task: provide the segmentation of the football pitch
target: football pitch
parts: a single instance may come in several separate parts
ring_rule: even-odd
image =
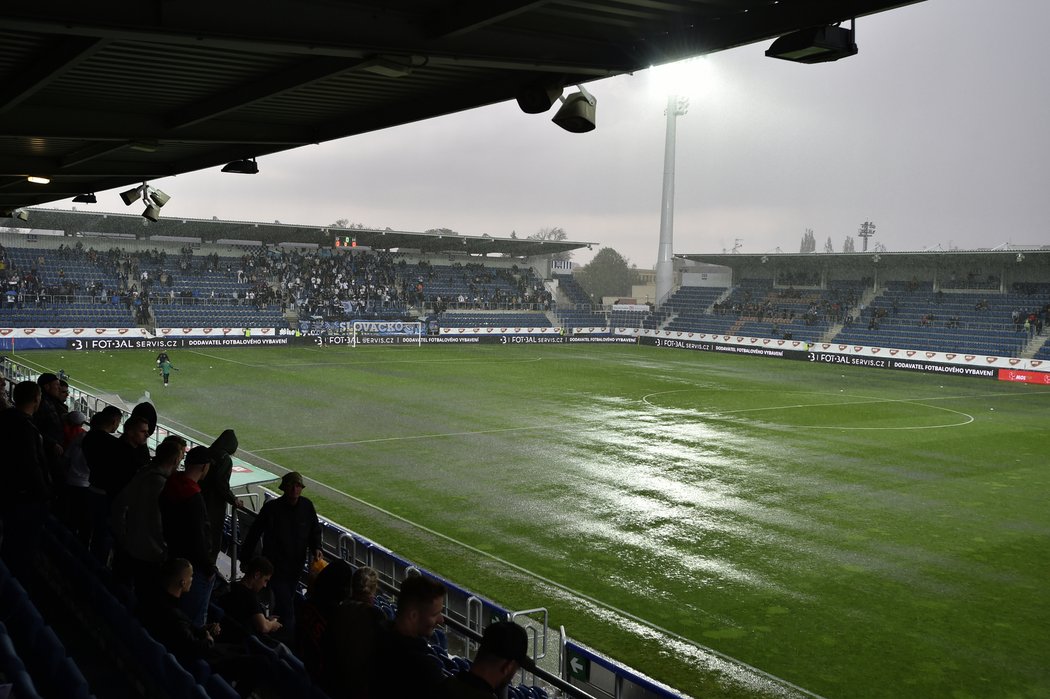
[[[31,352],[14,357],[34,367],[68,371],[73,385],[133,402],[149,390],[163,421],[204,439],[234,427],[246,461],[300,470],[311,480],[306,491],[322,514],[513,610],[544,606],[572,637],[695,697],[752,695],[747,676],[703,671],[703,645],[824,697],[1050,697],[1050,390],[1028,385],[629,346],[481,346],[461,347],[242,349],[172,350],[172,385],[163,389],[150,352]]]

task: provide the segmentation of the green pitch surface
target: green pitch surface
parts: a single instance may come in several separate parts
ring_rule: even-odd
[[[74,384],[134,401],[149,389],[163,419],[209,435],[235,427],[248,460],[300,470],[314,481],[306,491],[324,514],[509,608],[550,607],[553,625],[565,624],[571,636],[696,697],[754,695],[747,672],[708,671],[704,645],[825,697],[1050,697],[1050,434],[1050,390],[1026,385],[636,347],[483,347],[175,350],[171,387],[163,388],[151,353],[30,353],[17,358],[70,373]]]

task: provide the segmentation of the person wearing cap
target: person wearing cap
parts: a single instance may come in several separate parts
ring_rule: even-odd
[[[87,433],[83,426],[88,420],[81,411],[72,411],[66,415],[64,428],[63,459],[64,488],[61,492],[62,502],[58,512],[69,529],[86,545],[90,541],[91,518],[89,484],[89,469],[82,446]]]
[[[445,699],[496,699],[518,671],[522,669],[532,672],[536,669],[535,662],[528,655],[528,637],[524,628],[511,621],[502,621],[491,624],[485,629],[478,652],[470,668],[444,680],[437,695]]]
[[[260,510],[245,536],[238,555],[243,565],[255,557],[258,544],[262,542],[262,554],[274,564],[274,572],[269,585],[274,597],[274,613],[283,623],[282,638],[295,638],[295,595],[307,558],[313,561],[322,557],[320,524],[313,503],[302,495],[305,484],[301,474],[293,471],[283,475],[279,488],[283,493],[280,497],[267,501]]]
[[[210,526],[205,502],[198,482],[207,474],[212,462],[208,447],[196,446],[186,454],[183,471],[174,471],[165,484],[159,499],[164,538],[169,556],[187,559],[193,564],[193,585],[180,599],[181,608],[196,626],[204,626],[207,620],[207,613],[212,590],[215,582],[216,570],[210,555]]]

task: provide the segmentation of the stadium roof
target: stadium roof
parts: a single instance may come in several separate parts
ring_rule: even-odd
[[[0,83],[5,87],[0,107],[0,212],[112,189],[380,129],[512,99],[524,88],[542,80],[568,86],[771,38],[804,27],[828,24],[921,1],[917,0],[655,0],[398,0],[335,2],[330,0],[202,1],[143,0],[22,2],[0,4]],[[50,184],[30,184],[28,176],[50,177]]]
[[[587,247],[593,243],[568,241],[544,241],[525,238],[498,238],[490,236],[467,236],[454,233],[426,233],[385,230],[370,230],[274,223],[228,221],[219,219],[161,218],[157,221],[147,221],[137,214],[118,214],[36,208],[27,222],[17,221],[7,228],[39,232],[60,231],[69,236],[99,235],[117,237],[134,236],[138,238],[171,237],[178,239],[199,239],[204,242],[243,241],[247,244],[307,243],[330,248],[337,237],[351,237],[360,246],[376,249],[410,249],[428,253],[500,254],[515,257],[550,255]]]
[[[972,265],[971,269],[980,269],[983,265],[994,264],[1031,274],[1045,270],[1050,271],[1050,245],[1028,247],[1008,246],[992,249],[907,252],[874,251],[843,253],[824,253],[820,252],[798,253],[741,254],[737,253],[709,254],[679,254],[674,257],[699,264],[723,266],[736,270],[752,272],[758,268],[808,270],[851,271],[873,269],[877,264],[880,269],[911,269],[944,267],[950,270],[960,270]],[[985,273],[998,272],[999,269],[986,269]]]

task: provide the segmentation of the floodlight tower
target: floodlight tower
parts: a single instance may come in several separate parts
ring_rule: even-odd
[[[874,223],[869,221],[866,221],[861,224],[858,234],[863,240],[863,246],[862,251],[865,252],[868,250],[868,239],[875,235],[875,229],[876,227]]]
[[[656,295],[657,303],[662,303],[671,291],[673,280],[673,230],[676,124],[677,117],[686,114],[688,109],[688,99],[673,95],[669,95],[667,104],[664,171],[659,245],[656,269]]]

